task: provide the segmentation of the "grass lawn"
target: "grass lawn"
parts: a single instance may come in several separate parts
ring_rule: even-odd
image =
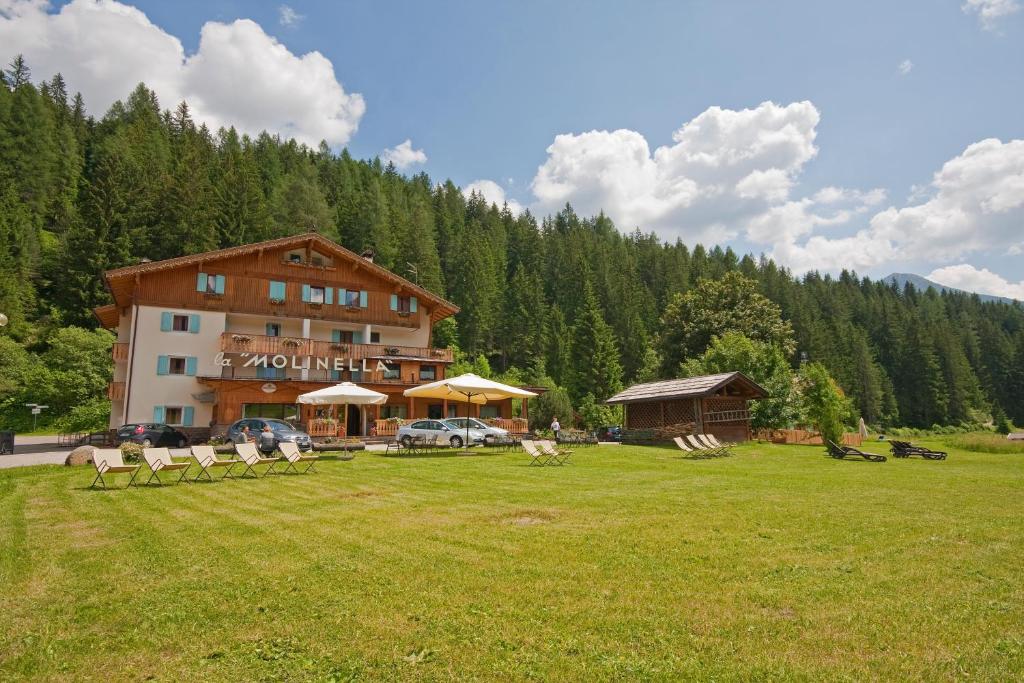
[[[361,452],[352,462],[325,462],[316,475],[101,492],[87,491],[92,468],[35,467],[0,471],[0,680],[362,680],[525,679],[551,680],[784,679],[1021,679],[1024,664],[1024,456],[952,451],[948,461],[895,460],[880,464],[826,459],[822,449],[752,444],[726,459],[686,460],[666,448],[606,447],[578,450],[574,466],[534,468],[525,454],[396,458]]]

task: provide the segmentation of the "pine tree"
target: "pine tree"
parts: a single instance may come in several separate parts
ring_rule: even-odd
[[[577,401],[589,393],[598,401],[603,401],[621,390],[623,373],[618,348],[613,333],[601,314],[594,294],[589,286],[584,286],[581,311],[573,328],[572,345],[572,368],[570,386],[570,393]]]

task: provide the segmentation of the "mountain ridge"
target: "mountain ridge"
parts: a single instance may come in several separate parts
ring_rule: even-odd
[[[919,275],[911,273],[893,273],[881,279],[886,283],[895,283],[901,290],[908,283],[912,284],[917,290],[924,291],[931,287],[939,292],[946,292],[961,293],[970,295],[975,294],[984,302],[993,302],[1013,304],[1018,302],[1014,299],[1000,296],[968,291],[940,284]]]

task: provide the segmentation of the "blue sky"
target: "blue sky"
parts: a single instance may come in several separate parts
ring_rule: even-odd
[[[668,239],[726,241],[742,251],[769,253],[798,270],[852,265],[865,274],[882,275],[897,270],[943,274],[949,284],[1024,297],[1024,141],[1024,79],[1024,15],[1018,0],[933,0],[917,2],[564,2],[443,3],[291,2],[286,16],[280,2],[132,2],[157,29],[179,40],[186,60],[200,52],[200,31],[210,22],[228,25],[247,18],[296,57],[317,51],[329,60],[345,97],[363,97],[329,134],[358,157],[372,157],[407,140],[427,158],[404,169],[477,186],[494,199],[506,198],[542,214],[568,199],[585,212],[605,208],[623,229],[653,229]],[[729,149],[743,157],[744,144],[790,136],[779,148],[721,175],[725,157],[710,161],[716,172],[693,157],[693,149]],[[8,36],[77,30],[53,21],[42,29],[8,9]],[[215,122],[243,116],[208,94],[206,106]],[[738,191],[740,174],[772,172],[754,191]],[[706,115],[677,146],[672,134],[713,106],[725,111]],[[168,85],[168,96],[203,92],[194,73],[187,86]],[[31,63],[47,66],[69,56],[27,52]],[[634,166],[626,158],[646,150],[657,163]],[[232,68],[211,57],[191,70]],[[0,0],[0,40],[5,6],[22,0]],[[251,124],[273,126],[273,111]],[[625,131],[619,135],[582,136],[589,131]],[[559,135],[568,136],[554,153],[546,151]],[[315,121],[305,124],[314,138],[322,132]],[[88,73],[80,77],[89,102]],[[62,11],[58,4],[47,10],[51,19]],[[933,178],[948,163],[942,181]]]

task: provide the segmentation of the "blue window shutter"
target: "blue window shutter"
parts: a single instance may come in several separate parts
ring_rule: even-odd
[[[277,300],[285,300],[286,296],[286,283],[279,281],[271,281],[269,289],[269,298]]]
[[[191,376],[195,376],[197,373],[197,357],[190,356],[186,358],[186,375]]]
[[[206,292],[207,277],[207,273],[200,272],[197,277],[197,281],[196,290],[199,292]]]
[[[390,297],[390,308],[393,312],[398,310],[398,295],[393,293]]]
[[[341,339],[341,330],[334,329],[336,330],[332,330],[332,343],[339,343]]]
[[[164,421],[165,413],[164,406],[154,406],[153,413],[153,421],[156,423],[163,423]]]
[[[169,357],[164,355],[159,355],[157,365],[157,375],[165,375],[169,374]]]
[[[353,343],[358,344],[363,344],[362,332],[356,331],[353,334]]]
[[[343,288],[338,288],[338,305],[344,306],[348,305],[347,289]]]
[[[173,317],[172,313],[168,312],[161,312],[161,318],[160,329],[165,332],[171,330],[173,326]]]
[[[200,316],[197,314],[189,314],[189,332],[195,334],[199,332],[200,326]]]
[[[265,368],[258,366],[256,369],[256,377],[259,378],[265,378]]]
[[[324,303],[328,305],[333,305],[333,288],[329,287],[324,287]]]
[[[193,424],[194,414],[194,406],[184,406],[182,412],[182,425],[190,428]]]
[[[224,294],[225,290],[225,284],[226,280],[224,275],[215,275],[215,293],[220,294]]]
[[[310,302],[311,298],[311,290],[310,285],[306,284],[302,284],[302,293],[301,297],[303,302]]]
[[[359,294],[359,306],[365,309],[368,305],[368,296],[367,291],[361,290]]]
[[[410,298],[410,313],[417,313],[417,304],[418,306],[417,298],[414,296]]]
[[[330,373],[330,379],[334,381],[340,381],[341,379],[341,371],[331,370]]]

